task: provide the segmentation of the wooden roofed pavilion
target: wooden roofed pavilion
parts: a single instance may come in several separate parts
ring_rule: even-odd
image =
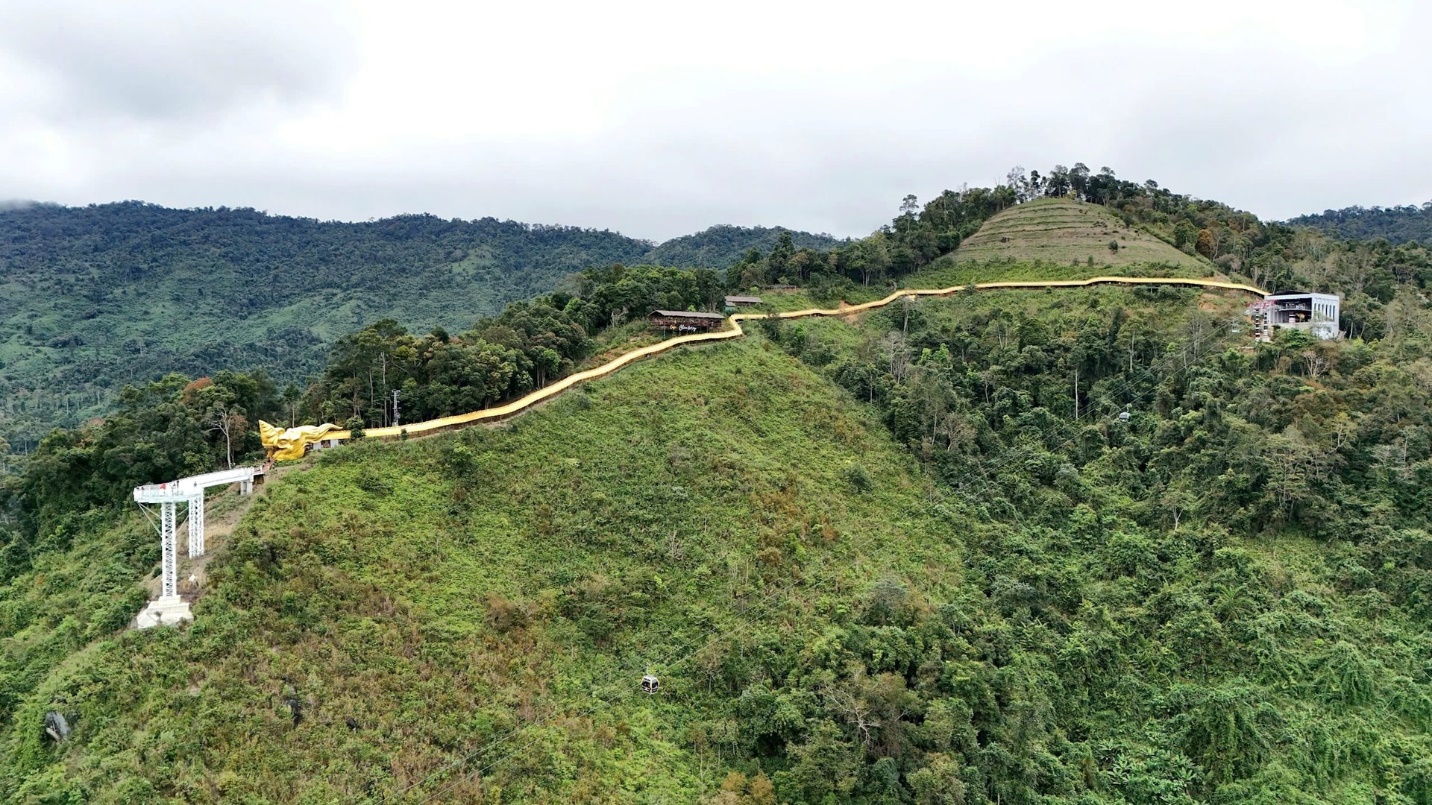
[[[653,326],[670,330],[693,332],[698,331],[707,331],[719,328],[725,321],[725,314],[694,311],[655,310],[651,315],[650,319]]]

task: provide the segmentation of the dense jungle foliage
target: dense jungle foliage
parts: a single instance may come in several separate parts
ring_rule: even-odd
[[[1422,246],[1346,243],[1079,166],[1043,177],[1016,170],[1000,188],[949,191],[922,207],[910,196],[890,226],[825,252],[799,247],[789,232],[720,273],[603,261],[458,333],[411,334],[394,317],[335,341],[324,373],[305,389],[258,373],[169,378],[126,391],[112,418],[48,437],[5,486],[0,629],[0,798],[17,801],[564,801],[1144,803],[1229,802],[1432,803],[1432,550],[1425,488],[1432,473],[1432,321],[1423,295],[1432,272]],[[1243,298],[1170,289],[980,292],[896,306],[849,321],[764,322],[747,341],[680,351],[579,390],[508,425],[396,444],[353,444],[282,474],[217,551],[191,628],[143,633],[117,631],[141,605],[159,553],[148,524],[119,512],[129,487],[254,456],[253,422],[352,418],[387,425],[395,389],[406,421],[484,406],[539,386],[631,337],[651,308],[716,309],[729,290],[799,284],[775,303],[834,302],[950,278],[949,256],[991,216],[1049,195],[1094,205],[1237,278],[1344,294],[1344,342],[1315,342],[1291,332],[1264,346],[1248,340]],[[958,269],[975,279],[1089,276],[1110,267],[1010,261]],[[76,734],[55,746],[40,727],[50,709],[68,714]],[[638,693],[644,672],[662,678],[657,696]]]
[[[873,401],[892,433],[952,495],[1007,528],[965,541],[976,610],[1000,612],[1004,644],[978,615],[967,621],[960,656],[1005,669],[998,684],[976,683],[970,728],[956,764],[978,800],[1027,801],[1093,787],[1111,801],[1432,802],[1432,635],[1432,540],[1428,528],[1432,443],[1423,448],[1432,420],[1432,323],[1423,309],[1409,335],[1376,343],[1320,343],[1293,332],[1254,350],[1230,331],[1242,317],[1188,291],[1142,290],[1111,306],[1112,292],[1081,293],[1083,304],[982,298],[873,315],[860,340],[828,321],[771,328],[779,342],[860,398]],[[1016,724],[1021,748],[993,747],[993,736]],[[1152,313],[1179,296],[1182,315]]]
[[[778,230],[727,227],[672,241],[666,249],[612,232],[484,219],[468,221],[413,214],[357,224],[270,215],[250,209],[171,209],[135,201],[76,208],[45,204],[0,208],[0,438],[26,454],[52,426],[71,427],[112,410],[119,388],[179,372],[192,377],[261,368],[282,385],[304,382],[321,368],[333,340],[379,318],[391,317],[417,329],[468,327],[479,315],[496,315],[506,304],[552,290],[565,276],[596,265],[649,262],[658,253],[663,264],[692,267],[714,265],[701,260],[770,245]],[[787,232],[805,246],[829,246],[832,238]]]
[[[1320,214],[1310,214],[1291,219],[1287,223],[1293,226],[1313,227],[1335,238],[1353,240],[1372,240],[1380,238],[1395,244],[1413,242],[1432,243],[1432,200],[1419,206],[1374,207],[1368,208],[1357,206],[1336,210],[1327,210]]]

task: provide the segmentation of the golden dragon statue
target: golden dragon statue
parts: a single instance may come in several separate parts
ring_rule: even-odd
[[[259,426],[261,441],[270,459],[277,461],[286,461],[303,458],[310,446],[319,442],[332,433],[344,430],[338,426],[330,423],[314,426],[301,426],[284,429],[261,420]]]

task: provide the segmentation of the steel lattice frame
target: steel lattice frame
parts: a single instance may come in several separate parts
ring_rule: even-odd
[[[171,598],[177,596],[177,552],[175,530],[176,503],[171,501],[160,503],[161,513],[162,573],[162,598]]]
[[[188,502],[188,532],[189,536],[188,551],[188,556],[192,558],[203,555],[205,551],[204,493],[202,490]]]

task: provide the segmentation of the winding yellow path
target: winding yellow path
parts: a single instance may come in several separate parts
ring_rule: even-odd
[[[789,319],[822,316],[846,316],[885,306],[905,297],[947,296],[968,290],[970,286],[962,285],[941,289],[901,289],[880,300],[832,309],[810,309],[777,313],[740,313],[729,316],[733,328],[714,332],[675,337],[622,355],[599,367],[579,372],[504,405],[402,426],[369,429],[364,432],[367,438],[398,438],[404,430],[410,436],[424,435],[483,422],[499,421],[511,417],[585,382],[608,376],[636,361],[689,344],[740,338],[745,335],[740,322],[770,318]],[[1263,297],[1268,293],[1252,286],[1208,279],[1104,277],[1080,280],[1042,281],[1005,281],[974,284],[975,290],[1064,288],[1105,284],[1166,286],[1171,285],[1192,286],[1240,291]],[[325,435],[327,439],[347,440],[351,438],[350,431],[335,431]]]

